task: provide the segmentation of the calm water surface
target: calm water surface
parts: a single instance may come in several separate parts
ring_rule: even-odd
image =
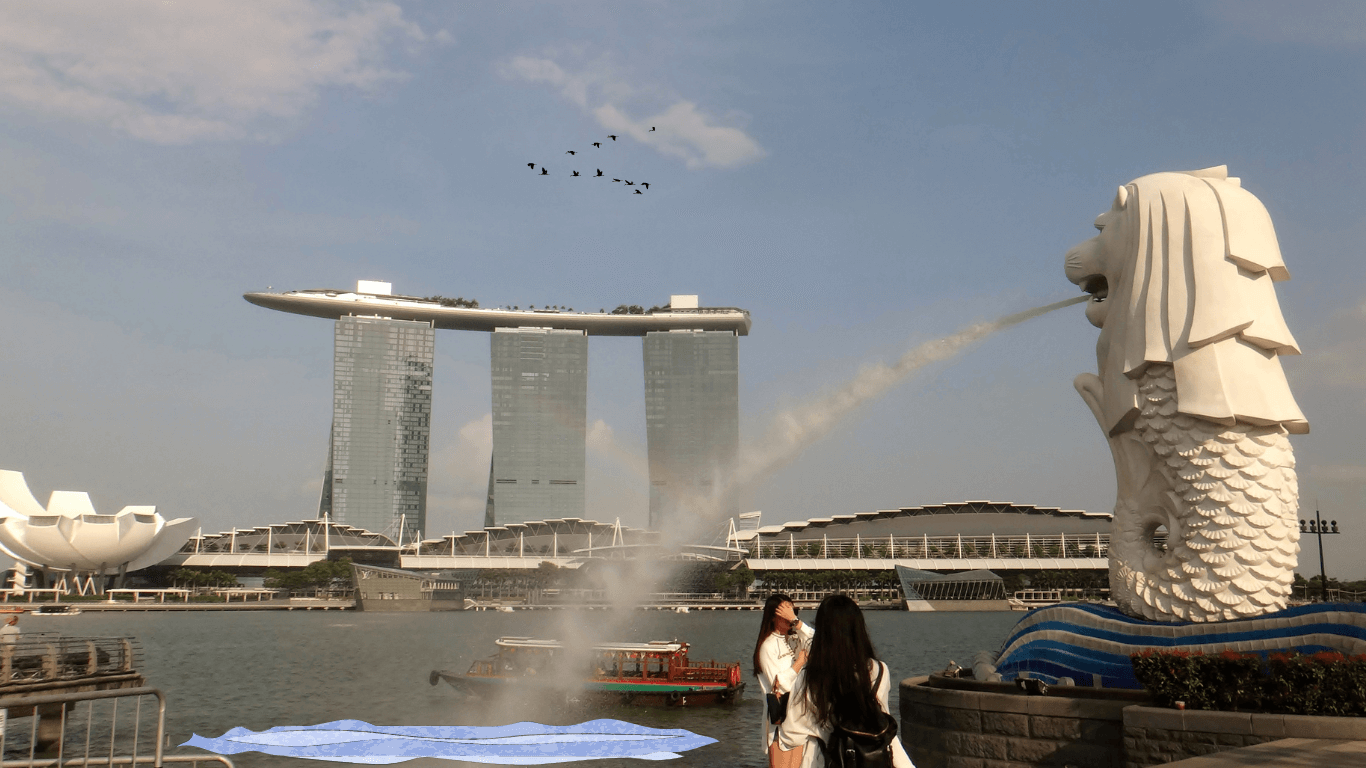
[[[352,717],[378,725],[497,725],[525,720],[562,726],[604,716],[659,728],[683,728],[718,739],[718,743],[684,753],[674,766],[764,766],[758,733],[762,703],[752,682],[744,700],[734,706],[683,710],[616,707],[574,711],[559,701],[484,702],[466,699],[447,684],[428,685],[432,669],[465,670],[473,660],[491,654],[497,636],[514,635],[566,638],[589,632],[605,639],[637,641],[678,638],[691,643],[691,659],[743,660],[747,678],[760,615],[754,611],[674,613],[623,610],[381,614],[358,612],[91,613],[65,618],[25,617],[27,631],[58,631],[68,635],[124,635],[139,638],[146,653],[145,673],[150,685],[164,690],[168,700],[168,732],[176,745],[195,733],[212,738],[237,725],[257,731],[278,725],[308,725]],[[875,646],[897,680],[942,669],[950,658],[966,665],[976,651],[997,648],[1020,615],[1008,613],[917,613],[880,611],[865,613]],[[246,768],[287,765],[336,767],[334,763],[250,754],[236,755],[233,762]],[[582,764],[606,768],[646,765],[636,760],[601,760]],[[406,767],[472,765],[441,760],[402,763]],[[897,712],[895,684],[891,711]]]

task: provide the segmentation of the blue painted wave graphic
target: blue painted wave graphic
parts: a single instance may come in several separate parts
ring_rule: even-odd
[[[181,746],[195,746],[224,756],[252,751],[271,755],[363,764],[392,764],[418,758],[438,758],[499,765],[537,765],[604,758],[632,758],[646,760],[678,759],[680,752],[717,742],[712,738],[681,729],[654,729],[618,720],[601,719],[568,726],[550,726],[529,722],[487,727],[463,726],[375,726],[359,720],[343,720],[310,726],[277,726],[257,733],[238,726],[213,739],[195,734]]]
[[[1156,623],[1125,616],[1115,608],[1091,604],[1065,604],[1038,609],[1022,618],[1006,641],[995,662],[995,669],[1006,681],[1024,675],[1052,682],[1065,675],[1086,686],[1097,678],[1104,687],[1140,689],[1129,656],[1147,649],[1196,651],[1209,654],[1226,650],[1262,654],[1292,651],[1307,653],[1333,649],[1351,655],[1366,652],[1366,604],[1324,603],[1294,607],[1256,617],[1209,623]]]

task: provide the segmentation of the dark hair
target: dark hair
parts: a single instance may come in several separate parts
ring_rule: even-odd
[[[880,706],[871,688],[870,661],[877,659],[861,610],[851,598],[843,594],[834,594],[823,599],[819,607],[814,626],[815,634],[805,669],[806,693],[816,720],[823,725],[833,725],[837,712],[842,723],[861,724],[872,722]]]
[[[784,594],[776,593],[769,596],[765,603],[758,637],[752,659],[754,676],[760,676],[762,672],[759,661],[761,648],[766,638],[776,630],[776,611],[784,603],[791,603],[792,599]]]

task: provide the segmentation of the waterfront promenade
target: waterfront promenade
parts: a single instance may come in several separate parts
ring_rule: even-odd
[[[100,602],[82,602],[62,603],[79,609],[82,613],[99,612],[183,612],[226,611],[350,611],[356,608],[353,600],[264,600],[248,602],[225,603],[104,601]]]
[[[1166,764],[1163,768],[1245,768],[1249,766],[1264,768],[1366,768],[1366,741],[1293,738],[1251,746],[1220,753],[1190,758]]]

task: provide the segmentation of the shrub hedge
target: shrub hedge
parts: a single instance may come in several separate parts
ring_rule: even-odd
[[[1343,716],[1366,716],[1366,655],[1349,657],[1339,652],[1272,654],[1265,658],[1259,654],[1225,651],[1216,655],[1205,655],[1198,652],[1146,650],[1131,657],[1136,678],[1151,694],[1158,705],[1171,707],[1175,701],[1183,701],[1188,709],[1254,711],[1284,714]]]

